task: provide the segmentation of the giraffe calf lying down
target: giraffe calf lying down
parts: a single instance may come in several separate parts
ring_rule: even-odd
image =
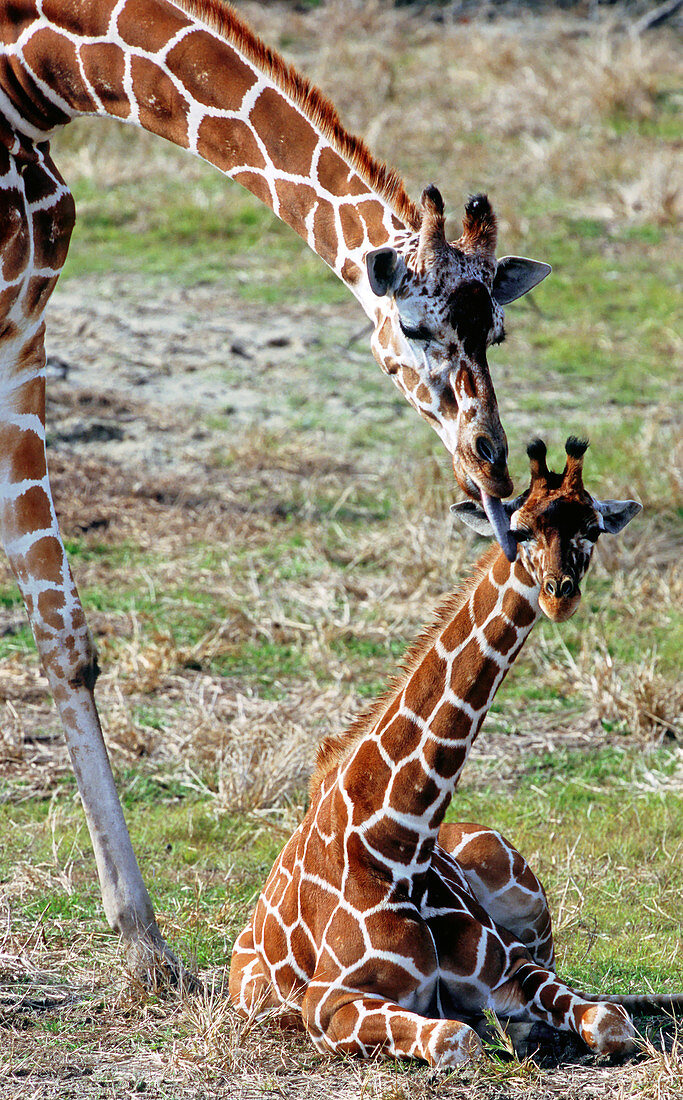
[[[518,552],[512,564],[497,545],[482,555],[468,580],[442,603],[434,621],[409,651],[406,671],[368,713],[341,736],[327,738],[320,747],[307,815],[276,861],[250,921],[235,943],[230,974],[230,996],[242,1015],[282,1009],[287,1021],[307,1030],[318,1050],[369,1055],[376,1051],[447,1067],[479,1055],[482,1046],[476,1032],[458,1018],[488,1009],[513,1020],[539,1021],[578,1034],[595,1053],[627,1052],[636,1033],[623,1004],[595,1002],[567,987],[555,974],[551,919],[543,887],[521,855],[496,831],[474,824],[441,824],[465,761],[497,689],[542,613],[556,623],[570,618],[580,602],[580,586],[600,534],[620,531],[641,509],[635,501],[597,501],[583,487],[582,468],[586,442],[569,438],[563,474],[548,470],[545,445],[537,439],[528,448],[532,478],[528,491],[505,505]],[[482,534],[492,534],[485,512],[471,501],[452,507],[460,519]]]

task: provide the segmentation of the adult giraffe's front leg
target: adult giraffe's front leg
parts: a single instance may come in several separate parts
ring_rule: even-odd
[[[151,901],[138,867],[115,786],[94,699],[97,660],[57,523],[47,472],[45,448],[45,364],[43,311],[65,259],[74,218],[73,199],[43,147],[13,156],[0,149],[0,388],[0,537],[21,590],[45,673],[60,715],[94,849],[106,917],[125,942],[133,966],[151,978],[160,969],[177,977],[181,970],[158,930]]]

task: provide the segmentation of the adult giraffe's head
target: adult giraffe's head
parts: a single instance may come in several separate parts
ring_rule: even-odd
[[[498,500],[511,494],[512,485],[507,468],[507,445],[486,358],[487,347],[504,339],[502,306],[528,292],[552,270],[547,264],[512,256],[496,261],[497,220],[486,195],[473,196],[466,206],[462,235],[455,242],[446,241],[443,200],[435,186],[429,186],[422,195],[422,218],[419,232],[399,234],[391,244],[367,252],[365,259],[370,287],[376,298],[372,350],[382,369],[391,375],[412,405],[431,422],[451,454],[456,480],[470,497],[481,500],[501,542],[505,544],[505,521]]]
[[[569,437],[565,446],[567,458],[562,474],[549,470],[546,460],[546,445],[538,438],[527,447],[531,469],[531,484],[524,493],[502,505],[510,520],[510,534],[517,545],[517,555],[539,590],[539,605],[544,614],[555,623],[563,621],[573,616],[581,599],[580,584],[588,569],[596,542],[602,533],[615,533],[623,529],[643,507],[634,500],[597,500],[584,488],[582,478],[583,459],[588,441]],[[453,513],[481,534],[492,536],[493,531],[485,513],[473,503],[469,501],[452,506]]]

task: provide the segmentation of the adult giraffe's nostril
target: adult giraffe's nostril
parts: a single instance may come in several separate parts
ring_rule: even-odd
[[[492,440],[483,435],[478,435],[475,441],[475,450],[479,458],[496,468],[505,468],[507,461],[507,449],[504,444],[497,447]]]
[[[544,588],[546,592],[549,596],[554,597],[557,595],[557,586],[555,582],[552,578],[548,578],[544,583]]]
[[[505,443],[497,445],[494,441],[486,436],[477,436],[474,442],[474,450],[476,451],[478,458],[494,467],[495,470],[504,470],[507,465],[507,448]]]
[[[475,449],[478,456],[483,460],[489,463],[493,464],[493,450],[489,440],[481,435],[476,438],[475,445]]]
[[[573,579],[566,575],[562,580],[560,587],[560,595],[564,598],[569,598],[575,593],[575,584]]]

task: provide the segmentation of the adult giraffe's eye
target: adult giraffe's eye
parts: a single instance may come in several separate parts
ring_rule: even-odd
[[[432,338],[432,333],[424,326],[412,327],[405,325],[399,316],[399,326],[403,334],[410,340],[425,342],[429,342]]]
[[[510,533],[512,537],[518,544],[530,541],[533,537],[532,532],[526,529],[519,529],[517,530],[511,530]]]
[[[596,542],[602,532],[598,525],[594,525],[589,527],[585,533],[585,538],[592,542]]]

